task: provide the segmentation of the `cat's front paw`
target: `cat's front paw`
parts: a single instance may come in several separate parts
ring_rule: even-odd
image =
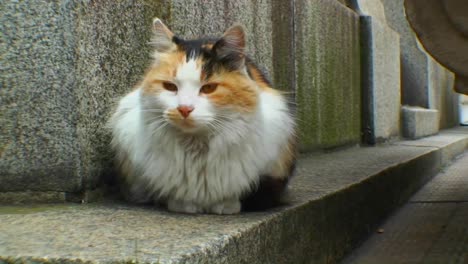
[[[169,211],[181,213],[188,213],[190,214],[203,213],[203,209],[199,206],[191,202],[182,201],[178,200],[169,200],[167,206]]]
[[[209,208],[209,213],[218,214],[237,214],[240,212],[241,208],[241,204],[239,200],[237,199],[233,199],[231,200],[227,200],[217,203],[213,205]]]

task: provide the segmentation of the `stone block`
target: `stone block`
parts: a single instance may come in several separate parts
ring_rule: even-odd
[[[381,20],[375,19],[371,16],[361,16],[361,23],[362,73],[363,99],[363,126],[364,142],[372,144],[383,141],[393,137],[398,137],[400,132],[400,110],[401,106],[400,101],[400,60],[399,37],[397,33],[384,24],[385,22]]]
[[[403,136],[410,139],[415,139],[431,135],[438,133],[439,129],[439,118],[440,120],[439,112],[436,110],[416,107],[402,106],[402,118]]]
[[[385,14],[388,25],[400,34],[400,48],[402,93],[402,104],[427,108],[429,108],[429,86],[428,63],[428,57],[425,51],[421,49],[416,37],[406,18],[404,7],[404,0],[381,0],[384,7]]]
[[[1,40],[2,62],[1,117],[0,191],[50,191],[81,192],[85,186],[93,187],[102,173],[110,171],[112,160],[108,145],[109,137],[104,125],[117,95],[127,90],[138,80],[149,60],[150,48],[147,44],[150,37],[150,25],[154,15],[165,16],[159,2],[131,1],[91,1],[46,2],[24,1],[7,1],[1,3]]]
[[[296,74],[295,86],[300,141],[303,150],[318,148],[329,148],[347,144],[354,144],[360,142],[361,136],[361,99],[360,66],[359,15],[339,2],[320,0],[316,1],[304,0],[297,0],[295,4],[295,63]]]
[[[458,101],[459,101],[459,95],[454,90],[454,86],[455,78],[454,74],[429,56],[429,61],[428,70],[429,76],[430,100],[429,104],[431,109],[435,109],[439,111],[440,115],[440,129],[449,128],[459,125],[459,113],[460,109]]]

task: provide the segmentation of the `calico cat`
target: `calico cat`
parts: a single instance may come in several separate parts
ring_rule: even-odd
[[[266,208],[277,204],[294,169],[296,154],[295,124],[286,100],[279,91],[272,89],[268,80],[245,54],[245,33],[240,24],[229,28],[221,38],[188,40],[175,36],[158,18],[153,21],[154,38],[152,42],[155,49],[152,64],[140,84],[132,91],[121,99],[110,121],[113,138],[112,142],[127,191],[128,196],[131,200],[143,202],[150,200],[165,203],[170,211],[189,213],[235,214],[244,209]]]

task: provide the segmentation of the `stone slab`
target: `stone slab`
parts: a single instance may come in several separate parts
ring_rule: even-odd
[[[359,29],[359,15],[337,1],[318,0],[318,1],[299,0],[295,2],[294,24],[295,28],[295,48],[296,90],[297,114],[299,125],[301,146],[303,150],[329,148],[349,144],[356,144],[360,142],[361,116],[360,54]]]
[[[457,160],[451,165],[440,173],[439,175],[429,182],[411,198],[411,202],[468,202],[468,165],[468,155],[465,155]]]
[[[380,263],[384,264],[405,263],[423,264],[426,263],[439,263],[437,262],[424,262],[424,257],[431,249],[435,240],[439,238],[444,231],[444,227],[450,222],[451,216],[457,209],[457,204],[439,204],[424,203],[420,204],[408,204],[400,211],[379,228],[384,232],[380,234],[374,229],[374,235],[368,240],[355,252],[342,263],[349,264],[353,263],[360,264],[369,264]],[[453,262],[448,262],[449,256],[445,255],[447,262],[440,263],[455,263]],[[461,264],[464,262],[455,262]]]
[[[64,262],[77,263],[88,261],[92,263],[118,262],[163,263],[336,263],[368,234],[377,228],[379,222],[400,204],[404,202],[424,183],[442,167],[443,147],[404,146],[389,144],[376,147],[355,148],[329,153],[304,155],[299,161],[298,173],[291,183],[289,205],[265,212],[246,213],[230,216],[173,214],[158,208],[133,206],[116,202],[78,205],[72,204],[37,206],[0,206],[0,260],[54,263]],[[455,144],[459,139],[447,137],[445,145]]]
[[[438,110],[433,110],[417,107],[402,106],[402,122],[403,136],[410,139],[415,139],[431,135],[438,133],[439,129],[439,124],[440,116]]]
[[[443,157],[446,159],[441,162],[446,163],[456,158],[464,149],[468,148],[468,140],[465,135],[468,131],[468,127],[459,127],[448,130],[443,130],[442,134],[437,135],[417,140],[407,140],[401,141],[394,144],[400,145],[411,146],[430,147],[434,147],[441,148],[443,153]]]

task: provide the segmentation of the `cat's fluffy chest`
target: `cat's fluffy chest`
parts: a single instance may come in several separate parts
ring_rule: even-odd
[[[139,163],[144,169],[143,176],[160,197],[172,197],[178,200],[195,201],[199,204],[208,205],[216,201],[220,201],[228,197],[241,197],[258,183],[259,175],[267,172],[272,162],[279,156],[279,148],[277,142],[283,141],[289,133],[282,134],[275,132],[286,123],[274,124],[272,118],[279,118],[283,120],[281,108],[274,109],[284,103],[266,94],[261,94],[260,99],[262,103],[253,117],[239,119],[236,125],[237,131],[226,131],[208,138],[195,135],[186,135],[169,130],[161,130],[157,133],[152,134],[149,128],[141,129],[142,135],[135,136],[145,139],[146,143],[142,142],[140,147],[145,149],[141,155],[136,155],[135,163]],[[134,107],[142,107],[136,100]],[[142,113],[146,111],[136,111]]]

